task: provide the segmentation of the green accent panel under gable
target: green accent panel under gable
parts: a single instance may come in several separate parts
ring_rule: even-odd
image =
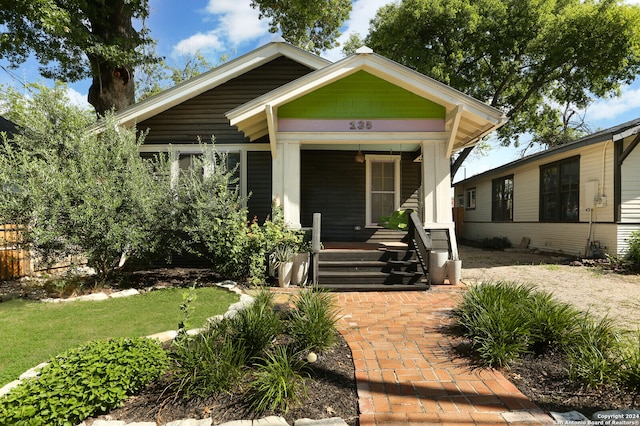
[[[446,112],[444,107],[364,71],[360,71],[318,89],[313,92],[292,101],[278,108],[278,117],[283,118],[335,119],[444,119]]]

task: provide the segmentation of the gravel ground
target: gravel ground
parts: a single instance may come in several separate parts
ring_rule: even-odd
[[[512,249],[501,251],[491,251],[462,245],[459,250],[462,261],[462,281],[468,285],[491,280],[495,281],[504,280],[532,284],[543,290],[551,292],[560,300],[571,303],[582,310],[588,311],[597,316],[608,315],[616,321],[621,328],[634,331],[640,329],[640,274],[620,274],[602,266],[570,266],[572,259],[565,256]]]

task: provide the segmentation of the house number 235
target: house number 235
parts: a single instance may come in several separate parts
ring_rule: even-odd
[[[350,121],[349,124],[349,130],[370,130],[374,127],[372,121],[364,120],[359,120],[357,121]]]

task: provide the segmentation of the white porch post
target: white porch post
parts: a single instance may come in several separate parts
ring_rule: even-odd
[[[301,228],[300,211],[300,202],[301,198],[300,189],[300,143],[295,141],[286,141],[276,143],[276,157],[272,159],[272,194],[274,199],[278,199],[283,209],[284,219],[285,223],[290,227],[296,229]]]
[[[422,142],[422,176],[424,200],[424,217],[423,219],[425,228],[444,228],[453,227],[453,221],[451,207],[451,196],[450,165],[446,158],[447,145],[445,141],[440,142]]]

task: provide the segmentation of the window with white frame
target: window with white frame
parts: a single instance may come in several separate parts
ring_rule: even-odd
[[[367,226],[377,226],[382,216],[389,216],[400,207],[400,156],[395,155],[366,155],[366,218]]]
[[[475,188],[470,188],[465,190],[465,200],[464,205],[466,210],[472,210],[476,208],[476,188],[474,187]]]

